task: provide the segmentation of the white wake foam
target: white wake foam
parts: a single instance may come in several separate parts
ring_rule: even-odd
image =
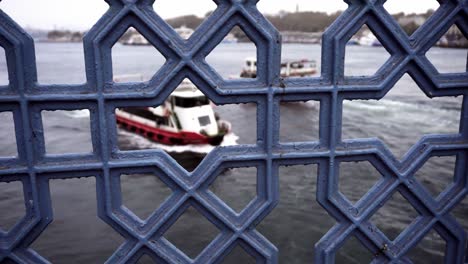
[[[206,154],[212,151],[216,147],[208,144],[199,145],[201,144],[185,145],[182,146],[178,145],[172,146],[161,144],[151,141],[146,138],[136,134],[124,130],[118,129],[118,135],[124,137],[128,140],[132,142],[132,146],[133,146],[139,149],[161,149],[167,152],[180,153],[187,152],[191,152],[203,154]],[[237,141],[239,137],[233,133],[228,133],[230,134],[226,134],[220,146],[228,146],[237,145]]]
[[[85,118],[90,117],[90,113],[89,110],[85,109],[83,109],[79,110],[67,111],[65,113],[68,117],[75,118]]]

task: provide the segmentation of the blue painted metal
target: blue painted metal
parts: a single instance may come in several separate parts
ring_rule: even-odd
[[[260,263],[277,263],[278,250],[254,228],[278,203],[278,166],[300,164],[318,164],[317,200],[339,222],[316,244],[316,263],[333,263],[335,254],[349,236],[354,236],[375,255],[374,262],[411,262],[404,255],[434,228],[447,243],[445,263],[463,263],[466,253],[466,232],[449,213],[468,193],[468,98],[464,98],[459,134],[424,136],[401,161],[397,160],[383,143],[376,139],[361,139],[342,141],[341,136],[341,121],[344,99],[381,99],[405,73],[409,73],[428,97],[467,95],[468,73],[440,74],[424,55],[453,23],[468,37],[468,2],[464,0],[439,0],[441,6],[429,20],[409,38],[383,7],[384,0],[344,0],[350,6],[329,28],[323,37],[322,74],[319,78],[282,79],[278,76],[281,50],[280,35],[255,7],[258,0],[215,0],[218,7],[187,41],[183,40],[152,9],[153,0],[106,0],[111,7],[84,38],[87,83],[80,85],[39,85],[37,79],[33,38],[0,10],[0,45],[6,50],[10,84],[0,88],[0,111],[12,111],[14,115],[18,153],[18,158],[0,159],[0,181],[19,181],[23,182],[27,215],[8,232],[0,231],[0,262],[6,259],[21,263],[48,263],[29,247],[53,219],[48,181],[52,178],[96,177],[99,217],[127,239],[109,259],[109,263],[135,263],[142,254],[147,253],[159,263],[219,263],[236,245],[240,245]],[[123,152],[118,150],[114,111],[116,107],[146,104],[156,105],[164,101],[184,78],[189,78],[217,104],[227,104],[252,102],[257,104],[257,144],[219,148],[210,153],[193,173],[188,173],[163,151],[153,150]],[[111,47],[130,25],[140,31],[166,58],[167,62],[148,82],[135,84],[116,84],[112,80]],[[67,109],[89,109],[91,113],[93,153],[85,155],[46,155],[40,110]],[[206,63],[205,58],[235,25],[240,26],[258,47],[258,79],[225,81]],[[121,206],[119,174],[153,172],[174,191],[170,198],[144,222]],[[161,236],[177,219],[189,205],[194,207],[221,230],[220,235],[194,260],[190,259]],[[344,77],[344,55],[346,42],[363,24],[367,24],[392,56],[373,77]],[[297,144],[279,144],[279,102],[313,100],[320,101],[320,141]],[[238,215],[208,191],[208,186],[224,168],[254,166],[258,171],[258,197]],[[356,205],[352,205],[337,189],[339,162],[368,160],[384,177]],[[395,241],[391,241],[368,219],[398,190],[421,215]],[[456,155],[457,161],[453,184],[438,197],[434,199],[413,175],[431,156]]]

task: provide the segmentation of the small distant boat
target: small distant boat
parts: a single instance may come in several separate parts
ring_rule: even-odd
[[[311,76],[317,73],[317,65],[315,60],[301,59],[303,60],[284,60],[281,64],[281,77],[302,77]],[[256,78],[257,74],[257,63],[256,58],[247,58],[246,63],[240,75],[241,78]]]
[[[227,35],[226,36],[221,43],[227,44],[238,43],[238,37],[237,39],[233,33],[230,33]]]
[[[185,39],[189,39],[194,32],[194,30],[183,25],[183,26],[180,27],[175,29],[176,33],[180,35],[181,38]]]
[[[135,33],[131,35],[126,41],[122,42],[122,44],[127,45],[132,45],[141,46],[150,45],[150,44],[147,39],[145,39],[142,35],[138,33]]]
[[[150,45],[149,41],[138,32],[136,31],[132,31],[130,35],[126,40],[122,42],[123,45],[127,45],[142,46]],[[193,34],[194,30],[185,26],[181,26],[181,27],[175,29],[176,33],[180,35],[182,39],[188,39]]]
[[[369,46],[378,47],[382,46],[382,45],[378,39],[370,32],[367,32],[369,33],[365,35],[359,39],[359,44],[363,46]]]
[[[359,40],[360,39],[353,38],[349,40],[346,45],[351,46],[353,46],[360,45]]]
[[[118,126],[123,129],[139,134],[153,141],[167,145],[209,144],[216,146],[221,144],[225,135],[231,131],[231,125],[228,121],[220,120],[218,115],[214,111],[210,101],[205,95],[198,90],[194,84],[189,81],[183,81],[164,103],[157,107],[142,107],[122,108],[116,109],[116,117]]]

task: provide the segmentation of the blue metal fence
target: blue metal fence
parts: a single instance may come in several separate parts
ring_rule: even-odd
[[[280,79],[281,39],[279,33],[256,8],[257,0],[215,0],[218,7],[187,41],[181,39],[175,32],[152,8],[153,0],[106,0],[111,7],[84,38],[87,83],[82,85],[40,85],[37,81],[34,45],[32,38],[6,14],[0,11],[0,45],[6,50],[10,84],[0,87],[0,111],[11,111],[14,115],[18,157],[0,159],[0,182],[19,181],[23,183],[27,215],[8,232],[0,231],[0,259],[23,263],[48,263],[30,247],[53,219],[48,181],[58,178],[96,177],[99,217],[121,234],[126,240],[109,259],[109,263],[133,263],[146,253],[159,263],[219,263],[238,244],[260,263],[277,263],[278,250],[254,228],[269,214],[278,202],[278,168],[283,165],[318,164],[317,200],[338,223],[317,243],[315,263],[333,263],[335,254],[349,236],[354,236],[375,255],[374,262],[410,263],[404,255],[434,228],[446,242],[445,263],[465,263],[467,234],[449,212],[466,196],[468,189],[468,98],[464,98],[459,134],[424,136],[401,161],[396,159],[382,141],[375,139],[359,139],[343,141],[341,137],[341,121],[344,99],[381,99],[406,72],[411,76],[428,97],[463,96],[467,94],[468,73],[440,74],[425,56],[425,52],[455,23],[468,37],[468,2],[464,0],[439,0],[441,7],[410,38],[383,7],[385,0],[344,0],[350,6],[328,29],[323,37],[321,77]],[[196,170],[190,173],[181,168],[167,153],[157,150],[120,152],[117,147],[117,132],[114,111],[117,107],[140,105],[157,105],[163,102],[184,78],[190,78],[215,104],[257,103],[257,144],[217,148],[208,155]],[[128,27],[134,27],[167,58],[167,62],[148,82],[132,84],[113,83],[112,77],[111,48]],[[90,109],[93,153],[78,155],[46,155],[40,110]],[[224,80],[206,63],[205,58],[235,26],[239,26],[257,46],[258,78],[245,80]],[[173,191],[172,196],[144,222],[121,206],[119,175],[154,171]],[[392,56],[373,77],[344,77],[344,56],[346,41],[366,23]],[[220,233],[196,259],[190,259],[161,236],[190,205],[220,229]],[[279,104],[283,101],[299,101],[315,100],[320,102],[320,141],[299,144],[279,143]],[[223,168],[254,166],[258,172],[258,196],[238,215],[207,190],[210,184]],[[355,206],[338,191],[339,162],[368,161],[384,176]],[[419,217],[394,241],[389,240],[369,219],[396,192],[400,192],[419,213]],[[456,155],[457,159],[453,183],[435,199],[413,175],[431,156]]]

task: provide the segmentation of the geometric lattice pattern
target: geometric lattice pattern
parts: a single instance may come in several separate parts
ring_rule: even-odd
[[[281,39],[279,33],[256,8],[257,0],[216,0],[217,8],[187,41],[181,39],[175,32],[153,9],[154,0],[105,0],[111,7],[86,35],[84,40],[87,83],[80,85],[38,85],[33,38],[0,10],[0,44],[6,51],[10,85],[0,87],[0,110],[13,112],[18,150],[17,157],[0,159],[0,182],[19,181],[23,183],[27,215],[7,232],[0,231],[0,260],[22,263],[48,263],[30,247],[53,220],[48,180],[84,177],[96,177],[99,217],[123,236],[125,241],[108,260],[109,263],[133,263],[143,256],[149,256],[158,263],[219,263],[239,246],[260,263],[277,263],[278,250],[254,228],[273,210],[278,201],[278,170],[281,165],[318,164],[317,200],[338,223],[317,243],[315,263],[334,263],[336,251],[350,238],[354,237],[373,254],[375,262],[411,262],[405,255],[433,229],[446,241],[445,263],[464,263],[466,253],[466,232],[449,213],[468,193],[468,98],[464,97],[459,134],[423,136],[401,161],[397,160],[382,141],[375,139],[341,140],[341,119],[344,99],[381,99],[404,74],[408,73],[428,97],[465,96],[468,92],[468,73],[439,74],[424,54],[454,23],[468,37],[468,3],[464,0],[440,0],[441,7],[410,38],[383,7],[385,0],[345,0],[349,7],[328,29],[323,38],[321,78],[280,79]],[[154,150],[121,152],[117,146],[117,132],[114,111],[119,107],[161,104],[184,78],[188,78],[216,104],[257,103],[257,144],[218,148],[209,154],[195,171],[187,173],[164,151]],[[168,60],[148,82],[126,84],[113,82],[111,48],[130,26],[136,29]],[[41,111],[88,109],[91,115],[92,154],[49,155],[45,153]],[[250,80],[224,80],[206,63],[205,58],[236,25],[257,45],[258,77]],[[123,207],[119,184],[121,174],[155,173],[174,192],[147,220],[143,221]],[[279,101],[299,101],[320,100],[320,141],[300,144],[279,143]],[[364,23],[368,26],[392,56],[372,77],[344,77],[345,44]],[[258,196],[238,215],[207,190],[221,170],[238,167],[257,167]],[[219,234],[194,260],[189,258],[162,236],[188,208],[193,208],[220,230]],[[369,161],[384,177],[354,206],[338,192],[338,172],[340,162]],[[398,191],[420,215],[394,241],[390,241],[369,219],[387,202]],[[454,182],[435,199],[413,175],[431,156],[457,156]]]

